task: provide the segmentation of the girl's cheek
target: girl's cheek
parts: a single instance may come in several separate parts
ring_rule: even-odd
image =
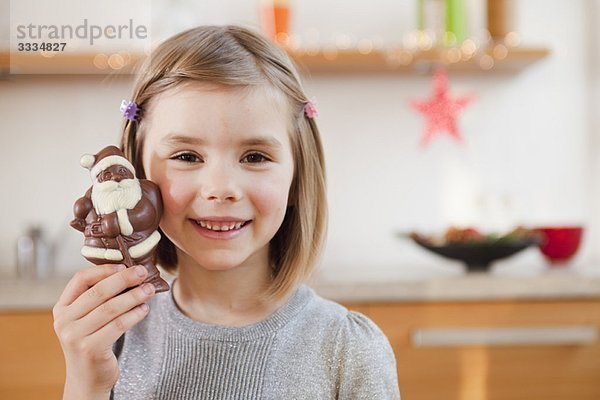
[[[190,190],[192,185],[181,182],[171,180],[167,180],[159,184],[162,195],[165,211],[171,214],[182,213],[193,198],[193,192]]]
[[[251,190],[254,195],[254,200],[253,202],[262,213],[272,213],[274,212],[278,214],[285,213],[285,209],[287,208],[287,203],[290,183],[287,179],[281,178],[268,181],[258,182],[251,186]]]

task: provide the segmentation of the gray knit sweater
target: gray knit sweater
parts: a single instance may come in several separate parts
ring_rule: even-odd
[[[387,339],[374,323],[364,316],[318,296],[308,286],[301,286],[285,305],[265,320],[249,326],[239,328],[210,325],[191,320],[180,311],[174,302],[171,292],[155,296],[150,303],[150,313],[145,319],[120,338],[114,348],[119,361],[120,375],[111,397],[116,400],[189,400],[196,399],[219,400],[241,400],[264,399],[272,400],[383,399],[399,399],[399,393],[394,355]]]

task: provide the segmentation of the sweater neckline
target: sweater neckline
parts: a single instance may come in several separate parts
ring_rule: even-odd
[[[164,296],[163,307],[170,328],[180,334],[198,339],[225,341],[232,341],[236,342],[256,339],[274,332],[280,329],[284,326],[300,312],[314,295],[313,290],[304,284],[299,286],[286,303],[266,318],[262,320],[252,324],[240,327],[235,327],[211,324],[200,322],[192,319],[185,315],[179,308],[175,302],[172,289],[167,296]]]

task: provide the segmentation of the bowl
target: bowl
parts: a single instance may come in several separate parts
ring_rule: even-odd
[[[546,260],[553,266],[565,265],[573,258],[579,249],[583,233],[583,227],[579,226],[548,226],[537,228],[537,231],[541,233],[542,241],[539,247]]]
[[[493,262],[513,255],[533,245],[537,245],[538,241],[530,239],[516,240],[503,243],[454,244],[434,245],[413,239],[416,244],[438,255],[451,259],[461,261],[466,265],[467,271],[472,272],[489,270]]]
[[[519,226],[501,236],[495,233],[484,234],[472,227],[464,228],[451,226],[441,235],[424,235],[414,232],[406,234],[398,233],[402,236],[408,237],[419,246],[431,252],[446,258],[461,261],[466,265],[467,271],[488,271],[493,262],[513,255],[533,245],[539,245],[542,239],[542,234],[536,230]]]

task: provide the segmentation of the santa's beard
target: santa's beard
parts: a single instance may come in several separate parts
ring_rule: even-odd
[[[138,179],[124,179],[119,182],[110,180],[103,182],[94,182],[92,190],[92,202],[98,214],[109,214],[122,209],[133,209],[142,197],[142,193],[141,186]]]

